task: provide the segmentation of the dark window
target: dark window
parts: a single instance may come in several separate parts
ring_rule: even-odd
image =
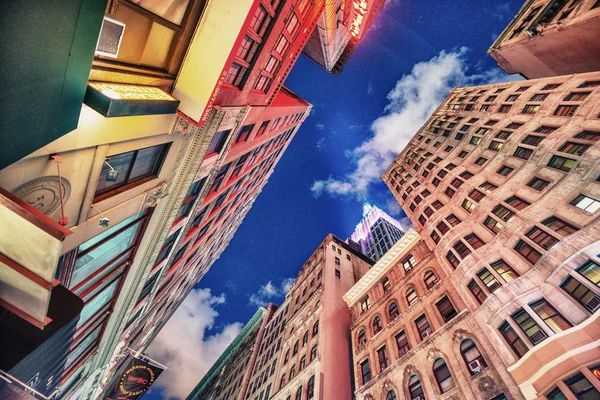
[[[430,235],[430,236],[432,239],[436,244],[439,243],[440,239],[441,239],[437,231],[433,230]]]
[[[522,147],[518,146],[514,153],[514,156],[526,160],[530,158],[534,150],[532,149]]]
[[[475,375],[483,369],[487,367],[487,364],[476,344],[470,339],[466,339],[461,342],[460,347],[460,351],[463,359],[468,368],[471,375]]]
[[[464,239],[470,244],[473,249],[477,249],[485,245],[485,242],[481,239],[474,233],[472,233],[465,236]]]
[[[578,107],[578,105],[559,105],[556,109],[554,113],[554,115],[559,116],[573,116]]]
[[[441,393],[445,393],[454,387],[454,382],[448,367],[446,363],[443,359],[439,358],[433,363],[433,370],[435,378]]]
[[[495,138],[502,140],[507,140],[512,134],[512,132],[510,131],[501,131],[495,135]]]
[[[528,349],[527,345],[523,341],[518,335],[507,321],[504,321],[499,327],[498,329],[506,341],[517,356],[519,358],[523,357],[527,353]]]
[[[527,243],[520,239],[515,246],[515,250],[521,255],[528,261],[533,264],[534,264],[541,258],[542,254]]]
[[[460,263],[460,262],[456,256],[451,252],[453,251],[448,251],[446,258],[451,265],[452,265],[454,269],[456,269]]]
[[[302,394],[303,390],[302,386],[299,386],[296,392],[295,396],[295,400],[302,400]]]
[[[376,334],[382,330],[382,326],[380,317],[376,315],[372,323],[373,330],[374,334]]]
[[[442,203],[438,200],[437,200],[432,203],[432,206],[437,210],[441,209],[443,207],[443,203]]]
[[[478,187],[483,188],[485,192],[489,193],[494,190],[497,189],[497,186],[491,183],[486,181]]]
[[[307,391],[307,400],[310,400],[314,398],[314,389],[315,381],[315,377],[316,376],[312,375],[308,382]]]
[[[549,392],[546,396],[548,400],[567,400],[567,398],[558,387],[555,387],[554,389]]]
[[[480,270],[477,274],[477,275],[488,289],[491,292],[493,292],[502,286],[501,285],[500,283],[496,278],[488,269],[484,267],[484,268]]]
[[[404,330],[400,331],[395,337],[399,353],[399,356],[401,356],[410,350],[410,346],[406,335]]]
[[[531,179],[527,185],[538,191],[541,191],[547,187],[550,183],[549,181],[536,177],[535,177]]]
[[[527,135],[523,141],[522,142],[522,143],[533,146],[538,146],[544,138],[544,137],[533,135]]]
[[[396,302],[392,302],[389,306],[388,309],[390,320],[393,320],[399,316],[399,311],[398,306]]]
[[[489,149],[496,151],[498,151],[502,148],[504,144],[501,142],[495,141],[491,141],[489,147]]]
[[[536,226],[532,227],[526,234],[527,237],[544,249],[547,250],[559,241],[559,240],[545,231]]]
[[[537,112],[541,107],[541,105],[528,104],[523,108],[522,113],[525,114],[533,114]]]
[[[557,129],[556,127],[544,126],[542,125],[535,130],[535,132],[540,133],[548,134],[553,132]]]
[[[522,308],[510,315],[512,319],[527,336],[534,345],[538,344],[545,340],[548,336],[529,314]]]
[[[170,143],[145,148],[106,157],[101,171],[96,189],[95,198],[102,197],[112,192],[117,194],[119,189],[123,189],[139,183],[145,178],[158,176],[164,159],[169,149]]]
[[[561,283],[560,287],[565,291],[575,300],[589,311],[593,313],[600,308],[600,296],[598,296],[593,292],[586,286],[573,277],[568,275],[566,279]]]
[[[582,373],[579,373],[574,376],[564,381],[564,382],[569,388],[573,393],[578,400],[591,400],[600,398],[600,393],[589,381]]]
[[[429,323],[425,314],[424,314],[415,320],[415,324],[417,328],[420,335],[421,339],[424,339],[428,337],[431,333],[431,327]]]
[[[499,107],[498,112],[501,113],[508,113],[510,110],[512,106],[511,104],[503,104]]]
[[[450,229],[450,227],[443,221],[442,221],[436,225],[437,228],[440,232],[443,235],[449,231]]]
[[[408,288],[405,296],[407,301],[408,305],[409,306],[417,302],[418,301],[418,297],[416,292],[414,288],[412,286]]]
[[[599,265],[593,261],[589,260],[581,266],[576,269],[577,272],[582,275],[598,287],[600,287],[600,265]]]
[[[368,359],[360,363],[362,379],[362,383],[364,384],[368,383],[371,379],[371,372],[369,363]]]
[[[577,231],[579,229],[559,218],[554,216],[552,216],[542,221],[542,224],[561,234],[567,236]]]
[[[590,146],[591,145],[572,142],[565,142],[559,149],[559,151],[566,153],[571,154],[578,156],[582,156],[585,151],[590,147]]]
[[[453,246],[454,249],[457,253],[460,258],[463,259],[468,256],[471,252],[471,250],[460,240],[458,240]]]
[[[483,166],[488,160],[488,159],[483,157],[479,157],[475,162],[476,165]]]
[[[512,196],[506,200],[506,203],[510,205],[519,211],[522,210],[532,204],[527,201],[517,196]]]
[[[514,168],[503,165],[496,171],[497,173],[503,176],[507,176],[510,175],[511,172],[514,171]]]
[[[478,202],[482,200],[485,196],[483,193],[475,189],[474,189],[470,192],[469,197],[471,198],[475,201]]]
[[[543,101],[547,98],[548,94],[538,93],[539,94],[534,94],[530,99],[530,101],[538,102],[542,102]]]
[[[570,92],[564,99],[564,101],[582,101],[592,92]]]
[[[559,333],[572,327],[573,325],[567,320],[548,302],[544,298],[530,304],[530,306],[532,309],[544,322],[554,333]]]
[[[461,220],[453,214],[451,214],[446,217],[446,221],[453,227],[454,227],[461,223]]]
[[[438,281],[438,279],[434,272],[430,270],[429,270],[425,273],[424,277],[424,281],[428,290],[434,287]]]
[[[495,234],[496,234],[502,229],[503,225],[498,221],[492,217],[491,216],[487,216],[484,221],[483,224]]]
[[[519,275],[507,262],[502,259],[500,259],[490,264],[490,265],[507,283],[519,277]]]
[[[580,139],[595,141],[598,141],[600,138],[600,132],[588,131],[582,131],[582,132],[576,135],[575,138]]]
[[[472,279],[467,286],[470,291],[479,303],[480,304],[482,304],[485,299],[487,298],[487,294],[483,291],[474,279]]]
[[[360,330],[358,336],[358,342],[359,346],[366,344],[367,340],[366,333],[364,329],[362,330]]]
[[[436,307],[437,307],[440,314],[445,322],[448,322],[458,314],[457,312],[450,301],[447,296],[446,296],[436,303]]]
[[[377,351],[378,358],[380,370],[381,371],[385,370],[388,367],[389,361],[386,348],[385,345],[378,350]]]
[[[397,398],[396,394],[394,390],[389,390],[386,396],[386,400],[397,400]]]
[[[421,399],[425,399],[423,389],[420,381],[417,375],[412,375],[409,379],[408,383],[408,387],[410,395],[410,399],[412,400]]]

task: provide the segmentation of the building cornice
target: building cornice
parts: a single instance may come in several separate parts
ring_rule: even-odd
[[[395,265],[420,239],[419,234],[411,227],[402,237],[377,263],[375,263],[369,271],[343,296],[344,301],[351,307],[370,290],[374,283],[379,281]]]

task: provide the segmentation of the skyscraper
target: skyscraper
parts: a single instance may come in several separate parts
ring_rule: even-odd
[[[376,262],[401,238],[404,233],[399,222],[394,219],[382,210],[365,202],[363,206],[363,218],[351,236],[351,239],[359,244],[363,253]]]
[[[454,89],[382,176],[384,180],[429,248],[466,307],[514,380],[525,398],[600,398],[600,384],[597,377],[600,361],[600,292],[599,225],[600,199],[600,140],[600,71],[500,84]],[[466,368],[457,341],[445,353],[446,369],[441,369],[437,385],[444,385],[444,378]],[[493,357],[484,343],[480,351],[488,365]],[[434,392],[436,383],[421,378],[425,391]],[[428,367],[437,370],[433,357]]]

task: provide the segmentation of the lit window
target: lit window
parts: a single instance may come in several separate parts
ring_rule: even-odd
[[[585,211],[592,213],[596,212],[600,207],[600,201],[588,196],[580,194],[576,197],[569,203]]]

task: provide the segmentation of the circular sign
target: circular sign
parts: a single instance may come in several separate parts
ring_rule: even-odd
[[[37,210],[47,215],[51,215],[59,209],[61,204],[60,197],[59,181],[58,176],[47,176],[34,179],[20,186],[13,191],[13,194],[18,197]],[[71,193],[71,185],[67,179],[62,178],[62,192],[65,204],[69,198]]]
[[[122,376],[119,387],[121,392],[125,395],[132,396],[137,396],[144,393],[152,384],[155,378],[154,371],[149,367],[145,365],[136,365],[129,368]]]

